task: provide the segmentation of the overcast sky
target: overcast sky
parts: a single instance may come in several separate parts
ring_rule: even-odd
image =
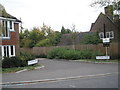
[[[102,12],[103,12],[103,8],[94,8],[90,7],[90,3],[94,0],[0,0],[0,3],[5,7],[7,12],[12,15],[18,18],[18,20],[21,16],[22,20],[24,29],[25,28],[31,29],[31,28],[35,26],[38,27],[42,26],[43,22],[47,25],[52,27],[54,30],[59,31],[61,30],[62,25],[66,28],[71,28],[71,27],[73,23],[76,27],[76,30],[80,32],[89,31],[90,29],[91,23],[93,23],[97,18],[101,11]]]

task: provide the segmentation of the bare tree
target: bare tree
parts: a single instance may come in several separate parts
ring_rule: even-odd
[[[76,39],[77,35],[76,28],[74,24],[73,23],[71,28],[72,32],[72,38],[73,44],[73,48],[75,51]]]
[[[100,7],[104,7],[109,5],[113,5],[113,9],[116,13],[116,14],[120,15],[120,0],[93,0],[93,2],[89,5],[92,7],[99,6]]]

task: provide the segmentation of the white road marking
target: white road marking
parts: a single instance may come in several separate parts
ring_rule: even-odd
[[[38,80],[26,81],[12,82],[10,82],[0,83],[0,85],[8,86],[9,84],[9,86],[12,85],[16,85],[23,84],[23,85],[32,83],[45,82],[50,82],[64,80],[74,79],[83,78],[93,77],[100,76],[104,76],[108,75],[117,74],[119,72],[114,72],[110,73],[98,74],[90,75],[78,76],[70,77],[60,78],[48,79]]]
[[[77,86],[73,85],[69,85],[70,87],[75,88]]]

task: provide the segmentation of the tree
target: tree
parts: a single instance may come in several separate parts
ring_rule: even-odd
[[[86,44],[92,44],[96,45],[102,42],[99,37],[98,32],[95,33],[86,35],[85,35],[82,40],[81,43]]]
[[[113,10],[117,12],[118,15],[120,12],[120,0],[95,0],[89,5],[92,7],[93,7],[97,6],[102,7],[110,5],[113,5]]]
[[[73,32],[69,29],[65,29],[63,25],[61,29],[61,34],[65,34]]]
[[[62,34],[65,34],[65,30],[64,26],[62,26],[61,31]]]

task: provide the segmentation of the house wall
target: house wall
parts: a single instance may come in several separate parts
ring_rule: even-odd
[[[120,38],[119,34],[119,30],[118,29],[115,25],[108,17],[101,13],[98,18],[94,24],[95,25],[91,28],[90,32],[96,32],[96,31],[100,32],[104,32],[104,23],[105,25],[106,29],[105,27],[106,32],[110,31],[114,31],[114,39],[112,40],[117,41],[118,39],[119,38]]]
[[[10,32],[10,39],[2,39],[2,45],[15,45],[15,55],[18,56],[20,52],[19,51],[19,23],[15,23],[14,26],[15,31]]]

